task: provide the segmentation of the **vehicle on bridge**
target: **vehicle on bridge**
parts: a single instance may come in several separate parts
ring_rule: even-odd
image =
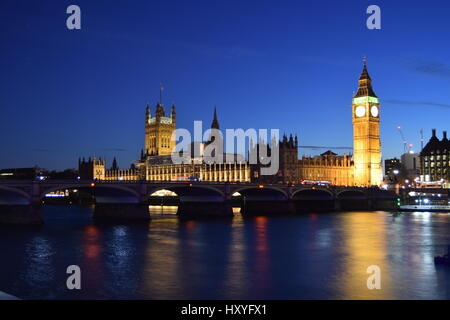
[[[445,181],[443,180],[439,180],[441,181],[423,182],[418,182],[417,187],[420,188],[445,188]]]
[[[316,181],[318,180],[302,180],[301,183],[303,185],[313,185],[326,186],[330,186],[332,185],[331,181],[322,180]]]
[[[185,181],[194,182],[198,182],[201,180],[198,177],[194,176],[178,176],[176,177],[172,180],[170,181]]]

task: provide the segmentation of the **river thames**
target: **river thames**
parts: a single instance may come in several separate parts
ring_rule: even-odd
[[[179,220],[173,213],[175,209],[167,206],[164,215],[156,214],[152,222],[135,224],[95,224],[91,219],[91,207],[45,205],[44,210],[45,225],[37,227],[0,226],[0,290],[24,299],[450,299],[450,267],[435,266],[433,257],[445,253],[449,244],[450,214],[438,213],[346,212],[323,214],[312,213],[294,216],[258,217],[242,217],[238,212],[234,217],[216,220]],[[81,269],[81,290],[68,290],[66,286],[66,267],[77,264]],[[381,269],[381,290],[368,290],[367,285],[367,267],[375,265]],[[151,212],[156,212],[159,207],[153,207]]]

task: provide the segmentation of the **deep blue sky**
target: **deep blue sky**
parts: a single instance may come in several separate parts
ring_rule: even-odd
[[[351,101],[362,66],[362,58],[365,54],[375,91],[381,100],[381,135],[384,158],[400,155],[403,150],[402,141],[395,127],[401,124],[406,137],[418,148],[421,127],[427,141],[433,127],[440,131],[450,128],[450,6],[448,1],[263,1],[259,0],[199,1],[181,0],[121,1],[41,1],[1,0],[0,5],[0,168],[33,166],[60,169],[76,166],[78,157],[93,155],[118,158],[122,168],[138,157],[144,141],[144,116],[146,103],[150,102],[153,108],[159,96],[159,83],[163,81],[165,102],[177,104],[178,126],[191,129],[194,120],[204,120],[209,127],[212,118],[213,106],[217,105],[221,128],[278,128],[283,132],[298,134],[301,145],[352,146]],[[66,28],[66,7],[78,3],[82,12],[82,31],[71,31]],[[366,29],[366,7],[377,3],[382,9],[382,30]],[[303,149],[299,153],[313,154],[318,151]]]

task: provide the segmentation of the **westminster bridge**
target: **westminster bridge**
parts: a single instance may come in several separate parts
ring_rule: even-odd
[[[365,188],[342,186],[328,186],[293,184],[270,184],[180,181],[111,181],[53,180],[34,181],[22,180],[0,180],[0,223],[38,223],[43,221],[40,210],[46,196],[55,192],[67,190],[75,190],[89,196],[95,204],[94,218],[103,219],[149,219],[148,205],[152,194],[160,190],[168,190],[176,194],[179,203],[178,214],[182,216],[225,216],[232,215],[232,206],[240,206],[242,214],[255,215],[284,214],[288,213],[351,210],[384,210],[397,208],[397,197],[395,193],[375,188]]]

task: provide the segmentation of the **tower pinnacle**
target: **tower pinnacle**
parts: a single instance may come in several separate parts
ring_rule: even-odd
[[[360,97],[366,96],[377,97],[374,91],[373,90],[371,82],[371,78],[368,72],[367,67],[367,61],[365,55],[363,58],[363,69],[361,73],[360,77],[358,81],[359,83],[358,90],[355,96],[354,95],[355,98]]]
[[[381,161],[381,146],[379,129],[380,127],[380,109],[379,101],[372,88],[371,79],[367,70],[366,58],[364,56],[363,61],[363,69],[358,82],[359,83],[358,90],[352,102],[353,141],[354,184],[357,186],[379,186],[382,180]]]
[[[162,93],[164,89],[162,82],[160,84],[160,97],[159,104],[162,105]]]
[[[219,123],[217,117],[216,106],[214,106],[214,115],[213,120],[211,126],[212,129],[216,129],[219,130]]]

